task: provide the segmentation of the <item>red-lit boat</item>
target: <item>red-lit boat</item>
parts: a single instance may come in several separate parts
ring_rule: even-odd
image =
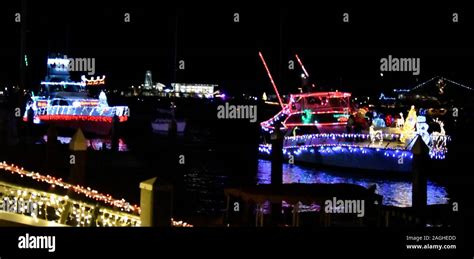
[[[278,124],[284,136],[283,151],[286,161],[292,161],[346,168],[367,170],[401,172],[412,172],[413,149],[418,139],[429,145],[431,159],[444,159],[446,150],[445,140],[443,145],[438,145],[439,140],[448,138],[444,134],[442,139],[432,134],[421,140],[426,133],[427,126],[424,115],[417,117],[413,107],[406,119],[407,128],[378,126],[374,123],[367,129],[358,128],[357,132],[352,132],[352,125],[361,121],[368,124],[365,118],[365,110],[361,109],[356,111],[351,105],[351,93],[337,91],[333,92],[314,92],[294,94],[290,94],[288,102],[284,104],[262,54],[259,54],[276,94],[281,109],[276,115],[260,124],[264,134],[264,143],[260,145],[259,152],[265,157],[271,154],[271,144],[267,143],[270,138],[268,134],[273,134]],[[304,72],[304,76],[308,76],[306,69],[302,65],[301,60],[296,56]],[[354,115],[353,122],[348,123],[350,115]]]
[[[127,120],[129,116],[129,108],[126,106],[109,106],[105,92],[101,90],[97,97],[93,95],[88,91],[87,86],[96,87],[104,82],[105,77],[88,80],[83,76],[80,82],[71,81],[68,69],[68,59],[60,58],[48,58],[48,73],[45,80],[41,82],[41,89],[36,95],[32,93],[31,99],[27,102],[23,120],[27,121],[31,120],[35,124],[41,124],[45,123],[52,124],[62,127],[75,128],[80,128],[84,131],[104,135],[108,134],[112,128],[114,116],[119,123]]]
[[[350,105],[350,100],[351,94],[346,92],[316,92],[312,93],[290,94],[289,101],[280,112],[270,119],[261,123],[262,128],[266,131],[273,131],[275,124],[280,123],[284,130],[294,131],[295,134],[303,133],[307,134],[314,133],[343,133],[352,109]]]

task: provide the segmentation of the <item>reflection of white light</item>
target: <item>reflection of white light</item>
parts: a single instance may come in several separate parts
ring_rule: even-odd
[[[78,101],[74,101],[72,105],[74,106],[72,107],[80,107],[81,105],[82,104]]]
[[[303,72],[301,75],[301,78],[304,78],[302,79],[306,78],[305,74]]]

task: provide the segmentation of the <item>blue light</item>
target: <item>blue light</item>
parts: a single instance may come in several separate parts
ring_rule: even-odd
[[[84,86],[86,85],[85,82],[63,82],[65,81],[59,82],[45,82],[43,81],[39,84],[44,85],[71,85],[80,86]]]
[[[413,159],[413,155],[410,151],[394,150],[396,149],[365,148],[346,146],[348,147],[340,146],[319,146],[318,151],[321,154],[335,154],[342,153],[348,151],[351,153],[369,155],[375,152],[384,152],[384,156],[394,158],[396,159],[401,156],[408,158]],[[283,154],[290,154],[294,155],[299,156],[304,153],[309,151],[309,153],[314,154],[315,151],[314,148],[309,148],[305,146],[300,147],[286,148],[283,149]],[[259,148],[260,153],[271,154],[271,145],[261,145]],[[444,159],[444,153],[441,154],[433,154],[430,156],[434,159]]]

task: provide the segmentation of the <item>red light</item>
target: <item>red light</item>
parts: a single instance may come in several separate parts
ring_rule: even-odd
[[[304,126],[333,126],[342,125],[346,125],[346,123],[342,122],[335,122],[331,123],[322,123],[310,124],[298,123],[284,124],[285,127]]]
[[[297,54],[295,54],[296,58],[302,69],[304,73],[307,78],[309,77],[309,75],[306,70],[302,62]]]
[[[274,81],[267,65],[263,56],[261,52],[259,52],[259,55],[261,59],[269,77],[272,85],[275,91],[279,101],[281,107],[283,107],[284,106],[275,83],[274,82]]]
[[[343,92],[313,92],[315,93],[296,94],[291,94],[290,96],[294,99],[296,99],[298,97],[319,97],[338,98],[351,97],[351,93]]]
[[[112,123],[112,121],[113,117],[105,116],[98,116],[76,115],[40,115],[42,116],[38,116],[40,120],[47,121],[84,121],[101,122],[105,122]],[[128,120],[128,116],[119,116],[119,122],[124,122]]]

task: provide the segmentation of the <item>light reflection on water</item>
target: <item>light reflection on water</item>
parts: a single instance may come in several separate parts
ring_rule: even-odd
[[[284,183],[344,183],[357,184],[366,187],[366,188],[376,183],[377,187],[376,192],[383,196],[383,204],[392,206],[405,207],[411,206],[411,183],[409,179],[397,179],[373,178],[351,175],[347,173],[322,171],[295,165],[292,166],[285,164],[283,168],[284,171],[283,178]],[[237,177],[214,172],[208,172],[204,170],[195,169],[188,172],[184,175],[184,187],[187,194],[186,199],[188,202],[188,209],[195,213],[220,214],[225,210],[225,202],[224,189],[228,186],[236,186]],[[445,188],[433,182],[428,181],[428,204],[446,204],[448,201],[448,194]],[[266,160],[259,160],[256,181],[249,182],[246,184],[261,184],[270,183],[271,175],[271,162]]]
[[[87,143],[88,147],[96,151],[106,149],[111,149],[112,147],[112,142],[110,139],[106,138],[94,138],[92,139],[87,139]],[[118,146],[118,151],[121,152],[126,152],[128,151],[128,147],[124,140],[123,139],[119,139]],[[69,144],[72,138],[73,137],[62,136],[58,136],[57,139],[61,144]],[[41,144],[47,142],[49,136],[45,135],[44,134],[43,139],[44,142],[39,142],[39,144]]]
[[[383,196],[383,204],[401,207],[407,207],[411,206],[411,198],[412,188],[410,180],[374,178],[359,177],[352,175],[339,173],[339,174],[293,165],[283,164],[283,183],[347,183],[360,185],[366,188],[376,183],[377,187],[376,192]],[[448,194],[445,188],[433,182],[428,181],[427,192],[428,200],[428,204],[448,204]],[[262,184],[267,184],[271,182],[271,162],[266,160],[259,160],[258,167],[257,183]]]

